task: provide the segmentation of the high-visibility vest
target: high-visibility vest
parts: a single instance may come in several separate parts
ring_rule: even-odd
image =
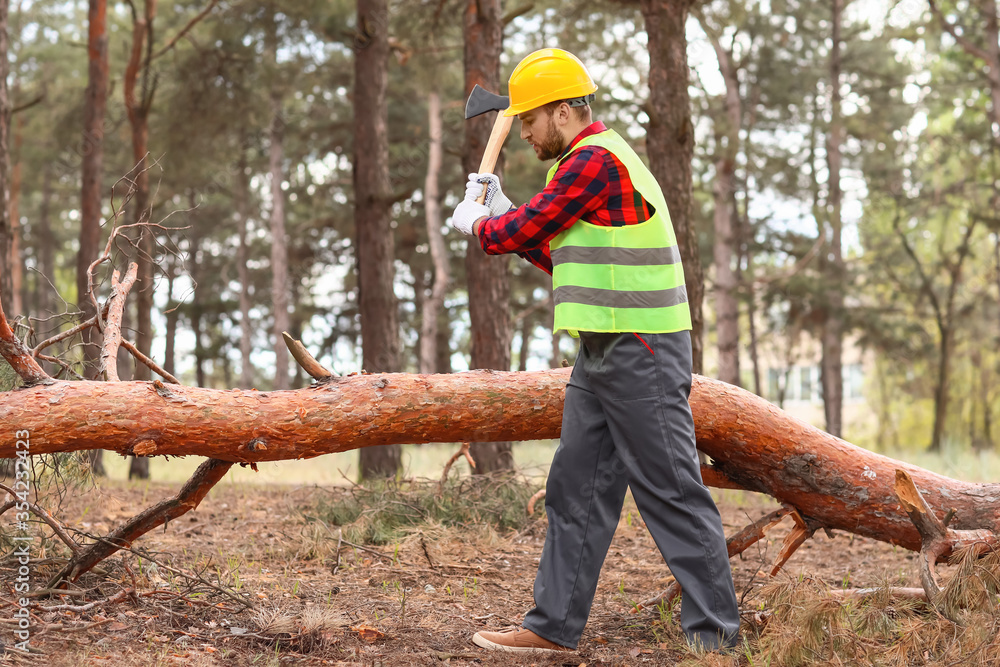
[[[691,319],[679,250],[666,203],[658,183],[633,149],[612,129],[583,139],[548,171],[546,184],[552,179],[561,163],[580,147],[597,146],[610,151],[624,166],[635,189],[655,209],[654,216],[642,223],[619,226],[598,226],[580,220],[550,241],[555,311],[553,331],[566,330],[575,337],[579,331],[602,332],[667,333],[692,329]]]

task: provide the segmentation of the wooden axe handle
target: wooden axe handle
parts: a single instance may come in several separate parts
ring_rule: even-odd
[[[511,128],[514,116],[504,116],[498,112],[491,134],[482,159],[478,173],[493,173],[500,151]],[[486,188],[484,187],[482,195],[477,199],[477,203],[484,203],[486,195]]]

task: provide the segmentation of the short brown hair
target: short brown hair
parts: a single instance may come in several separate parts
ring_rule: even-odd
[[[589,105],[583,105],[581,106],[570,107],[579,121],[587,121],[591,116],[591,109]],[[541,107],[549,116],[553,115],[557,107],[564,103],[568,103],[568,100],[558,100],[546,104]]]

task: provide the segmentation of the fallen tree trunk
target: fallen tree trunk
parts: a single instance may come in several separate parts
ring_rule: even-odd
[[[31,432],[31,454],[102,448],[133,455],[204,456],[237,463],[304,458],[381,444],[545,439],[559,436],[564,391],[570,369],[531,372],[477,371],[444,375],[377,374],[334,378],[301,390],[272,392],[203,389],[152,382],[59,382],[20,389],[0,396],[0,425]],[[696,376],[691,397],[699,448],[713,458],[712,476],[718,483],[768,494],[799,511],[809,531],[838,529],[920,551],[921,536],[901,507],[893,486],[896,468],[906,471],[931,507],[956,511],[948,529],[953,546],[986,539],[1000,528],[1000,484],[974,484],[949,478],[864,450],[793,418],[757,396],[728,384]],[[0,458],[15,455],[13,440],[0,441]],[[937,550],[938,560],[947,559],[954,547]],[[990,532],[969,534],[952,528]]]

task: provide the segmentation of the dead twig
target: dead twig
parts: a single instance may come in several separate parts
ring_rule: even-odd
[[[43,508],[29,501],[23,501],[26,502],[29,510],[41,519],[52,528],[55,533],[71,550],[74,554],[78,553],[81,547],[72,539],[58,520],[56,519]],[[7,492],[13,499],[19,499],[19,497],[12,488],[4,484],[0,483],[0,489]],[[7,502],[0,511],[0,514],[10,508],[11,504]]]
[[[470,442],[462,443],[460,450],[453,455],[447,462],[444,467],[438,488],[438,496],[443,495],[444,486],[451,468],[460,457],[464,456],[468,462],[471,468],[476,469],[476,464],[470,452]]]
[[[117,370],[116,358],[121,341],[121,322],[127,296],[137,277],[138,264],[131,261],[124,280],[119,281],[120,275],[118,269],[112,273],[112,293],[108,300],[110,305],[104,329],[104,337],[100,359],[99,373],[104,375],[108,381],[120,381]]]
[[[326,368],[316,360],[300,341],[295,339],[286,332],[282,332],[284,343],[295,360],[310,376],[319,381],[326,381],[334,377],[338,377],[336,373]]]
[[[546,496],[546,489],[544,488],[532,495],[530,499],[528,500],[526,509],[528,516],[533,516],[535,509],[535,504]]]
[[[42,350],[54,344],[71,337],[89,328],[97,325],[98,320],[98,316],[96,315],[88,319],[65,331],[59,333],[37,344],[32,350],[32,356],[39,358]],[[104,306],[101,312],[101,318],[106,317],[111,302],[105,302]]]
[[[51,384],[55,381],[43,370],[24,343],[15,335],[6,318],[3,308],[2,302],[0,302],[0,354],[12,368],[24,381],[26,385],[31,386],[41,384]]]
[[[208,6],[193,18],[173,37],[158,51],[149,58],[154,59],[158,58],[166,53],[174,47],[178,41],[182,38],[199,22],[212,11],[220,0],[211,0]]]
[[[177,378],[165,370],[148,357],[138,350],[133,343],[125,339],[121,339],[120,343],[122,347],[132,354],[138,361],[142,363],[155,373],[159,375],[172,384],[181,384]]]
[[[64,604],[45,606],[35,603],[29,605],[29,608],[45,613],[59,611],[69,611],[79,613],[88,611],[97,607],[119,603],[131,597],[135,597],[136,590],[132,588],[128,588],[123,590],[116,594],[107,598],[80,605]]]

